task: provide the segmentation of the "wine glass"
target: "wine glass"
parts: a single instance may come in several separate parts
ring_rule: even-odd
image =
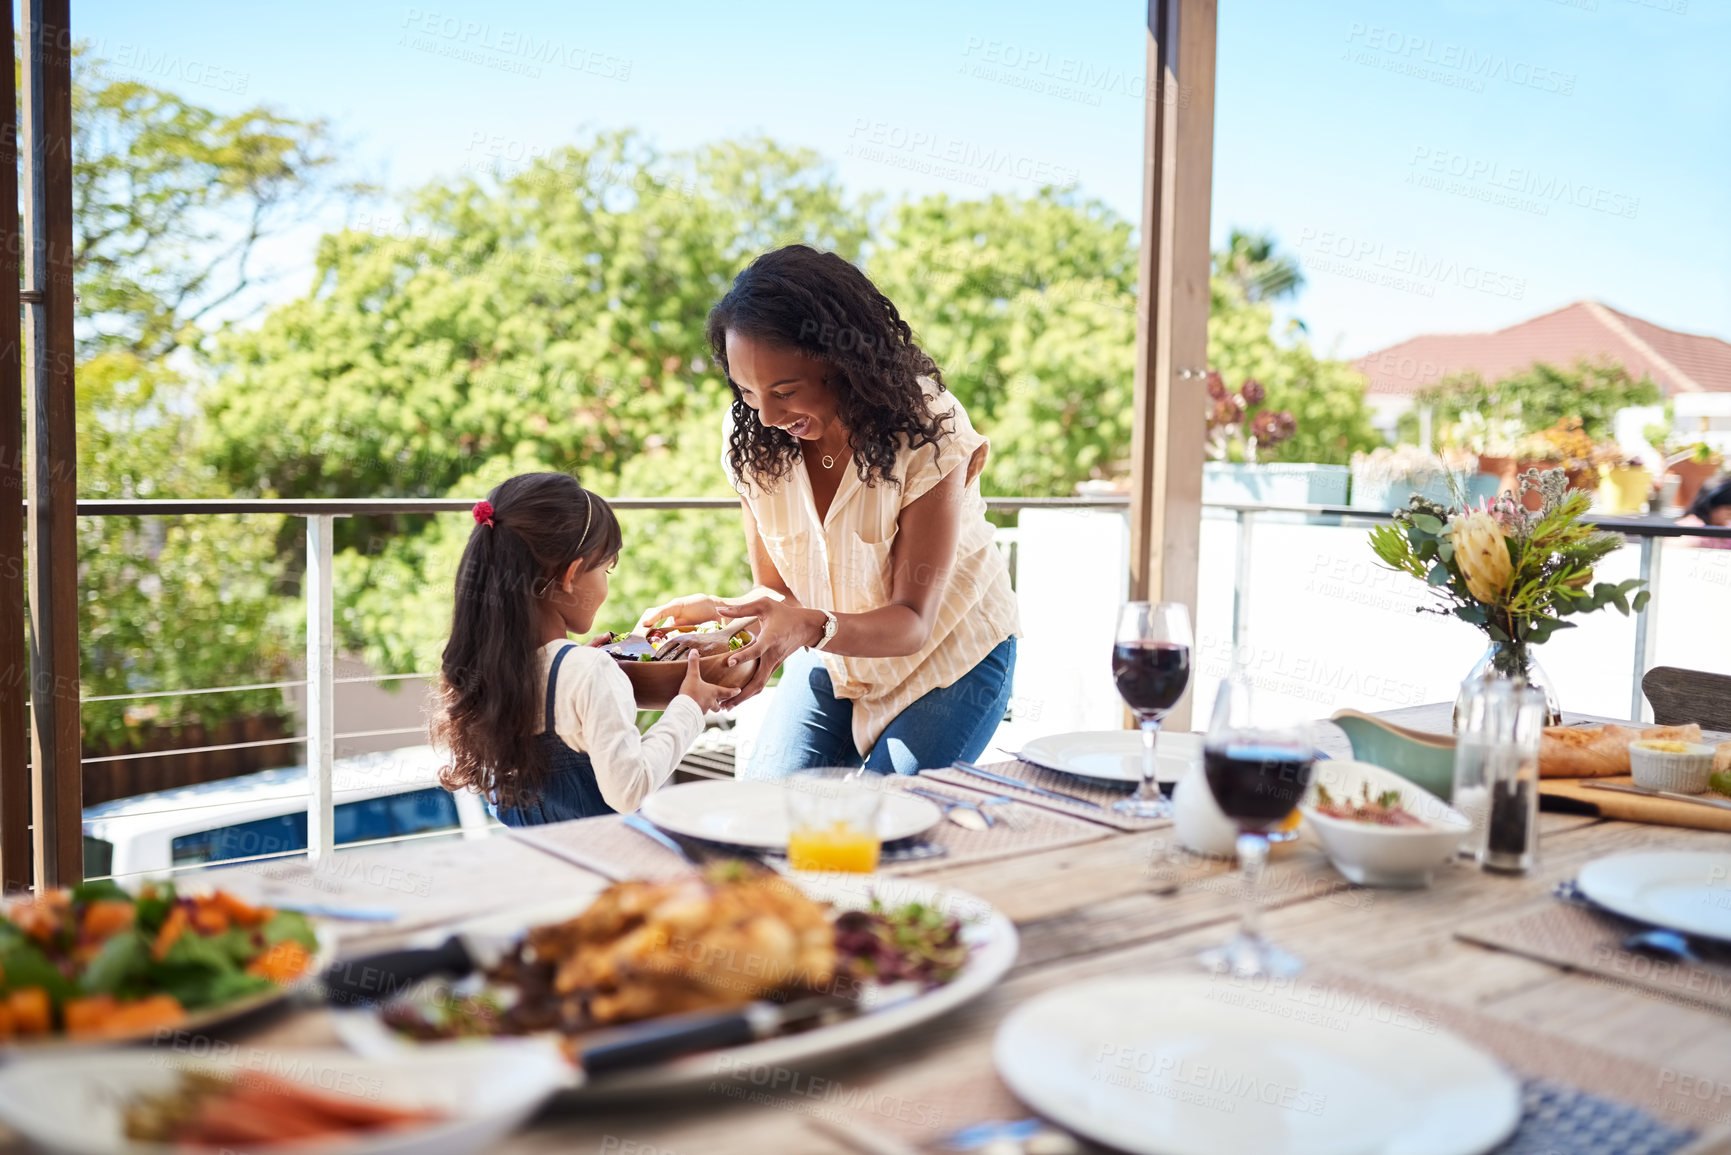
[[[1270,835],[1294,812],[1310,781],[1315,759],[1314,738],[1307,723],[1275,723],[1258,705],[1248,672],[1235,667],[1221,687],[1204,745],[1204,776],[1219,808],[1239,829],[1236,845],[1244,898],[1241,930],[1228,942],[1204,953],[1200,961],[1211,970],[1241,978],[1288,977],[1302,970],[1302,961],[1264,939],[1260,929],[1261,903],[1260,882],[1268,854]]]
[[[1156,779],[1156,737],[1163,718],[1179,702],[1189,683],[1192,636],[1187,607],[1180,603],[1129,602],[1122,608],[1115,637],[1112,662],[1115,685],[1126,704],[1138,718],[1143,738],[1142,782],[1134,795],[1114,803],[1114,811],[1138,818],[1171,818],[1173,805],[1161,795]]]

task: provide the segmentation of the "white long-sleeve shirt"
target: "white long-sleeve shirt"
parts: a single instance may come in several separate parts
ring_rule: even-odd
[[[568,641],[553,641],[540,650],[543,685],[559,650],[570,645],[572,651],[561,664],[554,699],[554,730],[570,748],[589,754],[603,800],[620,814],[636,810],[647,794],[664,784],[703,729],[702,709],[692,697],[677,695],[656,723],[641,735],[635,727],[636,705],[629,680],[613,658],[600,650]]]

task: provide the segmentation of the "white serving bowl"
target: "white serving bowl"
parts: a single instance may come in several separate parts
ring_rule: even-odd
[[[1367,886],[1412,888],[1428,885],[1434,872],[1453,858],[1462,837],[1472,827],[1469,819],[1436,797],[1393,771],[1355,760],[1319,760],[1300,806],[1305,822],[1318,838],[1334,866],[1350,881]],[[1391,827],[1329,817],[1315,810],[1318,784],[1325,787],[1336,801],[1357,800],[1368,781],[1372,797],[1391,790],[1399,794],[1401,806],[1426,824],[1421,827]]]
[[[17,1059],[0,1070],[0,1118],[40,1150],[60,1155],[171,1155],[176,1147],[130,1140],[124,1134],[122,1106],[136,1095],[165,1092],[177,1085],[180,1069],[267,1073],[328,1094],[353,1094],[384,1105],[436,1109],[448,1117],[438,1122],[317,1143],[318,1155],[462,1155],[487,1149],[520,1124],[557,1090],[581,1078],[555,1047],[540,1040],[506,1040],[426,1049],[381,1062],[338,1050],[270,1050],[238,1044],[203,1045],[184,1053],[165,1047]],[[250,1151],[305,1150],[307,1145],[272,1144],[249,1147]]]
[[[1656,749],[1647,741],[1635,741],[1629,745],[1633,783],[1644,788],[1691,794],[1706,792],[1714,762],[1715,750],[1713,746],[1697,743],[1674,743],[1686,747],[1682,752]]]

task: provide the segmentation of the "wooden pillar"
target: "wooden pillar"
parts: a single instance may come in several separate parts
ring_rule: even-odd
[[[29,695],[29,669],[25,638],[23,415],[19,311],[20,241],[18,211],[18,143],[16,73],[10,68],[0,73],[0,886],[6,894],[29,888],[31,863],[27,703]],[[0,28],[8,45],[14,42],[13,10],[8,2],[0,13]]]
[[[28,528],[32,728],[31,767],[34,881],[39,889],[83,881],[81,801],[82,797],[76,512],[71,119],[71,37],[68,0],[25,0],[23,83],[24,231],[28,240],[24,268],[27,417],[29,425]]]
[[[1184,602],[1196,613],[1206,391],[1209,252],[1216,24],[1216,0],[1148,0],[1144,164],[1131,487],[1131,599]],[[1189,722],[1187,701],[1166,720],[1167,727],[1186,728]]]

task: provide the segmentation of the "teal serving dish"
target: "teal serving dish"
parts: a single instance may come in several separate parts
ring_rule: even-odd
[[[1392,771],[1446,801],[1452,801],[1455,740],[1453,736],[1407,728],[1359,711],[1342,709],[1330,719],[1345,732],[1352,746],[1354,758]]]

